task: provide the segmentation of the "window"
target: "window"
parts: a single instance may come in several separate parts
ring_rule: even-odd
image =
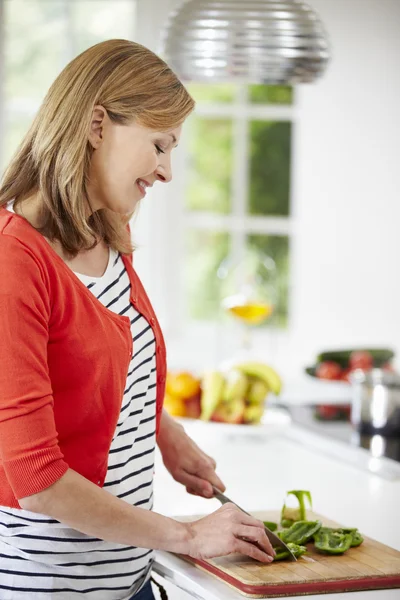
[[[276,269],[275,286],[277,297],[273,317],[264,323],[283,329],[287,327],[289,286],[291,218],[290,200],[292,123],[294,118],[293,91],[290,87],[258,85],[247,86],[200,84],[190,84],[188,88],[197,102],[196,110],[185,125],[184,134],[187,159],[184,198],[184,212],[183,293],[188,321],[215,321],[220,317],[221,282],[217,276],[218,266],[229,256],[238,261],[247,248],[256,250],[273,259]]]
[[[1,138],[0,154],[1,158],[0,171],[4,169],[28,128],[50,85],[65,65],[75,56],[88,47],[103,40],[111,38],[123,38],[134,39],[136,0],[44,0],[0,0],[2,19],[1,28],[3,51],[1,56],[3,77],[3,97],[0,106],[4,134]]]

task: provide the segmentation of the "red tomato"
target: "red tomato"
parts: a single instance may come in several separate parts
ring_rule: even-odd
[[[318,378],[332,380],[338,380],[341,378],[342,372],[340,365],[332,361],[326,361],[319,364],[316,369],[316,375]]]
[[[349,368],[343,370],[340,379],[343,381],[351,383],[350,382],[350,374],[352,371],[353,370]]]
[[[337,407],[334,405],[317,405],[316,408],[317,413],[320,418],[328,420],[332,420],[336,418],[337,412]]]
[[[345,421],[350,419],[351,405],[316,405],[315,410],[315,416],[321,420],[334,421],[338,420]]]
[[[351,353],[349,363],[349,367],[353,370],[358,368],[367,371],[373,368],[373,358],[369,352],[365,351],[355,351]]]

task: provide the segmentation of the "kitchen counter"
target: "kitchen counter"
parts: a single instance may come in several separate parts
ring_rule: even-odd
[[[265,435],[251,435],[247,432],[239,433],[236,427],[233,434],[211,424],[188,422],[185,427],[189,435],[199,444],[202,449],[216,459],[218,472],[227,487],[227,494],[250,512],[260,510],[281,509],[287,490],[293,489],[309,489],[313,494],[313,510],[346,526],[357,527],[365,535],[400,550],[400,531],[398,513],[400,502],[400,480],[389,480],[357,467],[357,463],[348,461],[349,448],[343,448],[343,456],[337,454],[333,457],[304,445],[298,436],[290,437],[292,425],[266,428]],[[157,552],[154,573],[161,576],[173,600],[185,600],[193,597],[202,600],[238,600],[244,597],[204,572],[170,553]],[[155,498],[154,510],[169,516],[207,514],[219,508],[220,504],[216,499],[208,500],[188,495],[182,486],[173,480],[166,470],[158,453],[156,459]],[[398,589],[333,594],[335,600],[366,598],[370,600],[394,600],[400,597]],[[312,598],[328,600],[326,594]]]

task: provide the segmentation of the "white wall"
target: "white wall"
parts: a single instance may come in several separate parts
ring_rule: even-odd
[[[400,354],[400,286],[398,262],[400,255],[399,143],[400,137],[400,71],[398,64],[400,53],[400,2],[396,0],[309,0],[323,20],[332,42],[333,58],[324,77],[315,84],[298,86],[299,118],[295,133],[292,202],[296,231],[292,244],[291,323],[288,335],[271,337],[259,336],[257,341],[260,354],[269,348],[271,361],[286,373],[296,374],[323,348],[363,345],[382,345],[392,347]],[[165,190],[147,199],[136,229],[143,246],[137,254],[136,265],[163,319],[168,309],[168,276],[174,272],[174,265],[169,263],[164,252],[160,258],[160,249],[174,239],[174,230],[165,231],[163,216],[173,211],[174,193],[165,195]],[[190,339],[167,330],[170,366],[201,368],[215,358],[214,341],[204,329]],[[143,31],[142,42],[156,50],[155,37],[163,18],[160,12],[151,28]],[[140,11],[145,10],[146,3],[141,3]],[[154,221],[157,215],[160,219],[157,226]]]
[[[297,217],[297,238],[293,253],[293,322],[290,351],[293,363],[307,354],[311,356],[321,346],[365,344],[393,346],[400,354],[400,283],[398,262],[400,255],[400,189],[399,170],[400,148],[400,2],[396,0],[312,0],[312,4],[326,24],[333,45],[333,60],[324,78],[315,86],[301,86],[299,90],[300,120],[295,151],[296,165],[294,199],[294,212]]]

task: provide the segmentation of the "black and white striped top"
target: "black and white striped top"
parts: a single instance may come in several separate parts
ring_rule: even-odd
[[[117,544],[90,537],[46,516],[24,510],[0,506],[0,600],[68,600],[76,598],[91,600],[129,600],[149,579],[153,556],[152,550]],[[153,505],[153,481],[155,446],[156,406],[156,363],[154,334],[148,322],[130,304],[130,283],[121,255],[111,250],[108,265],[103,277],[96,278],[75,274],[110,311],[130,317],[134,351],[129,370],[119,419],[110,449],[107,474],[103,488],[132,505],[151,510]]]

